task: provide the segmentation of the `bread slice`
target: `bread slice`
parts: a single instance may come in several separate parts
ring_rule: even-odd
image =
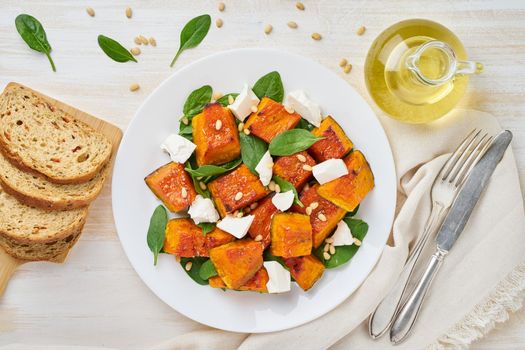
[[[88,211],[87,207],[64,211],[48,211],[27,206],[19,202],[0,188],[0,245],[9,254],[17,258],[27,260],[49,260],[61,254],[75,242],[85,223]]]
[[[2,97],[5,101],[0,112],[0,150],[14,165],[23,170],[44,175],[51,182],[64,184],[79,183],[87,182],[96,176],[103,166],[109,162],[111,155],[112,145],[106,137],[81,121],[75,119],[60,109],[51,104],[33,92],[20,85],[9,85],[3,92]]]
[[[93,179],[81,184],[58,184],[47,181],[44,177],[38,175],[25,172],[12,165],[0,152],[0,184],[6,192],[13,196],[24,204],[48,210],[67,210],[81,207],[89,205],[98,195],[102,189],[106,178],[109,172],[109,164],[104,167]]]

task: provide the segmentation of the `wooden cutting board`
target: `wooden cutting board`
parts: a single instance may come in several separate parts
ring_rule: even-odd
[[[122,131],[117,127],[107,122],[59,101],[24,86],[24,88],[36,94],[50,104],[66,112],[73,117],[89,125],[106,136],[112,144],[112,153],[111,168],[122,137]],[[33,262],[18,259],[13,257],[8,254],[0,247],[0,295],[1,297],[11,277],[17,268],[24,263]],[[51,260],[52,262],[63,263],[69,251],[65,251],[60,255]],[[12,82],[7,85],[6,89],[23,85]],[[105,181],[112,177],[110,175]]]

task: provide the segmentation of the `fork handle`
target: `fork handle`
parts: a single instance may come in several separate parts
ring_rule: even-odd
[[[393,344],[398,344],[407,338],[419,314],[421,307],[434,278],[439,270],[445,257],[448,252],[443,250],[438,247],[436,251],[432,256],[425,271],[420,278],[418,283],[397,315],[392,325],[390,333],[390,339]]]
[[[417,242],[410,256],[394,286],[377,307],[371,316],[369,322],[369,335],[374,339],[381,337],[390,327],[397,312],[401,305],[403,297],[406,293],[407,287],[413,274],[414,268],[430,236],[435,233],[444,215],[444,207],[439,203],[434,203],[429,218],[426,223],[424,231],[421,237]]]

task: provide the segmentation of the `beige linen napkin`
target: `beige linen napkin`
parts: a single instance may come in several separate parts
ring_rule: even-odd
[[[183,335],[155,347],[154,350],[195,349],[324,349],[332,346],[336,349],[380,349],[391,348],[386,336],[375,342],[368,337],[367,318],[395,281],[405,262],[409,248],[422,231],[430,210],[429,190],[434,178],[446,160],[448,155],[475,126],[495,134],[501,130],[495,118],[487,113],[470,110],[459,110],[443,119],[427,125],[412,125],[402,124],[387,118],[381,118],[391,144],[395,160],[398,184],[398,201],[397,214],[393,227],[392,239],[369,277],[351,297],[330,313],[305,325],[289,330],[266,334],[237,334],[210,329]],[[525,288],[525,266],[523,254],[525,250],[525,218],[518,176],[512,151],[509,149],[494,174],[487,189],[483,194],[464,231],[446,260],[434,283],[411,337],[397,349],[431,349],[464,346],[481,337],[493,327],[494,323],[506,320],[507,314],[521,307]]]

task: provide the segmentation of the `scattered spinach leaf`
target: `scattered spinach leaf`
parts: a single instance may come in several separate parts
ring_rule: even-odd
[[[210,259],[208,259],[200,266],[199,273],[199,277],[203,280],[207,280],[212,277],[217,276],[217,272],[215,268],[215,267]]]
[[[316,127],[305,119],[303,118],[302,117],[296,127],[298,129],[302,129],[306,130],[311,131]]]
[[[158,254],[160,253],[163,247],[165,236],[165,230],[168,219],[167,212],[163,205],[159,205],[154,211],[151,217],[149,226],[147,234],[147,243],[154,256],[154,265],[158,264],[157,263]]]
[[[201,266],[210,259],[203,257],[194,257],[192,258],[181,258],[181,262],[180,260],[181,265],[184,270],[189,276],[191,278],[197,283],[201,285],[208,285],[208,280],[200,277],[200,272]],[[188,262],[192,262],[191,268],[188,272],[186,269],[186,265]]]
[[[269,150],[271,155],[281,156],[285,156],[294,154],[298,152],[308,149],[311,145],[324,138],[315,136],[307,130],[301,129],[292,129],[284,132],[280,134],[273,138],[269,146]]]
[[[196,169],[186,168],[186,171],[195,177],[203,177],[214,176],[222,174],[232,170],[238,166],[242,162],[241,158],[236,160],[220,166],[212,165],[203,165]]]
[[[100,47],[106,55],[115,61],[123,63],[124,62],[131,61],[138,62],[129,51],[118,42],[115,40],[103,35],[98,35],[98,43]]]
[[[281,192],[293,191],[294,197],[294,203],[300,206],[300,207],[304,207],[304,204],[300,201],[298,193],[295,187],[289,182],[285,180],[280,177],[275,175],[272,179],[277,185],[279,185]]]
[[[187,125],[185,124],[181,121],[179,125],[179,135],[180,135],[191,141],[193,141],[193,131],[192,124],[190,123]]]
[[[256,94],[259,99],[261,99],[266,96],[273,100],[278,102],[282,102],[284,98],[284,89],[281,78],[280,74],[276,71],[272,71],[259,79],[254,85],[252,90]]]
[[[183,109],[183,114],[190,120],[194,116],[202,112],[202,111],[207,104],[210,103],[212,95],[212,87],[208,85],[205,85],[193,91],[192,91],[186,100]]]
[[[26,14],[21,14],[16,17],[15,21],[15,25],[18,32],[22,38],[27,44],[30,48],[34,50],[45,54],[47,57],[51,65],[53,71],[56,72],[56,68],[54,63],[50,55],[52,49],[47,39],[46,33],[41,23],[37,19],[30,15]]]
[[[355,209],[351,212],[347,212],[344,218],[346,218],[344,219],[350,218],[356,215],[359,209],[359,205],[357,205]]]
[[[218,99],[217,99],[216,103],[217,102],[223,106],[226,107],[229,105],[229,96],[232,96],[234,99],[240,94],[236,93],[231,93],[227,94]]]
[[[196,176],[193,176],[190,172],[190,175],[192,179],[194,187],[197,192],[197,193],[206,198],[211,198],[211,194],[207,188],[204,190],[200,187],[199,183],[200,179],[199,181]],[[193,170],[197,168],[197,167],[194,154],[186,163],[185,170],[191,169]]]
[[[180,45],[178,50],[175,56],[170,65],[170,67],[173,67],[180,54],[185,50],[190,48],[194,48],[203,41],[209,30],[211,23],[211,17],[207,14],[203,14],[205,15],[198,16],[190,20],[183,28],[180,34]]]
[[[209,233],[215,229],[216,225],[215,223],[200,223],[196,226],[198,226],[202,229],[203,233],[203,235],[205,235]]]
[[[269,146],[262,140],[254,136],[241,133],[239,134],[240,140],[242,161],[254,174],[258,175],[255,168],[266,152]]]

